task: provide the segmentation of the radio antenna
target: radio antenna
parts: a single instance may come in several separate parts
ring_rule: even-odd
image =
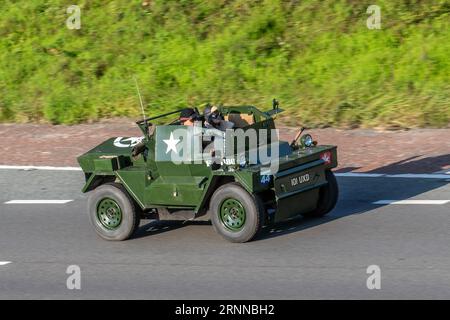
[[[144,122],[145,122],[146,116],[145,118],[145,114],[143,102],[139,87],[138,82],[136,76],[134,76],[134,80],[135,82],[136,88],[138,95],[140,103],[142,113]]]

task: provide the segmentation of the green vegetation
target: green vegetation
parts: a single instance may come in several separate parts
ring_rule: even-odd
[[[425,0],[375,1],[382,9],[381,30],[369,30],[366,25],[368,2],[348,0],[301,1],[295,0],[248,1],[244,0],[157,0],[141,1],[119,0],[115,1],[93,0],[62,1],[54,0],[2,0],[0,6],[0,121],[65,123],[70,124],[118,116],[139,117],[139,109],[132,75],[138,76],[149,115],[187,105],[198,105],[205,102],[233,104],[252,104],[269,109],[272,97],[278,97],[283,108],[290,111],[285,121],[289,123],[297,122],[311,126],[377,126],[416,127],[421,126],[446,127],[450,119],[450,2]],[[67,7],[75,2],[81,7],[81,30],[70,30],[66,27]]]

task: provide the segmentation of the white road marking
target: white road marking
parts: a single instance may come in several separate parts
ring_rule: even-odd
[[[44,166],[24,166],[4,165],[0,165],[0,169],[11,170],[40,170],[61,171],[81,171],[81,167],[64,167]]]
[[[345,177],[381,177],[385,175],[385,174],[366,173],[350,172],[346,172],[344,173],[335,173],[336,176]]]
[[[386,177],[401,178],[413,178],[432,179],[446,179],[450,178],[450,176],[445,174],[395,174],[391,175],[386,175]]]
[[[450,171],[447,170],[449,169],[445,169],[443,170],[438,171],[432,173],[434,174],[445,174],[450,175]]]
[[[0,266],[3,266],[11,263],[11,261],[0,261]]]
[[[388,174],[368,173],[348,172],[346,173],[336,173],[335,175],[339,177],[358,177],[379,178],[379,177],[386,178],[403,178],[426,179],[449,179],[450,175],[446,174]]]
[[[414,173],[406,174],[395,174],[373,173],[349,172],[339,173],[335,173],[336,176],[341,177],[356,177],[379,178],[381,177],[386,178],[405,178],[442,179],[450,179],[450,171],[447,172],[427,174],[412,174]],[[37,170],[60,171],[82,171],[81,167],[73,167],[41,166],[26,166],[4,165],[0,165],[0,169],[9,170]]]
[[[11,200],[4,203],[7,204],[65,204],[74,200]]]
[[[437,205],[441,205],[446,204],[450,202],[450,200],[380,200],[372,203],[375,204],[404,204],[408,205],[410,204],[414,205],[421,204],[430,205],[428,204]]]

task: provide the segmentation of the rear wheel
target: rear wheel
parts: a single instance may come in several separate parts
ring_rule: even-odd
[[[337,181],[334,174],[331,170],[327,170],[325,173],[328,184],[320,188],[319,193],[319,197],[318,204],[316,209],[310,212],[302,214],[304,217],[313,218],[321,217],[325,215],[331,211],[335,206],[337,202],[338,198],[339,192]]]
[[[110,183],[99,186],[91,192],[88,201],[88,209],[90,220],[97,234],[104,239],[118,241],[125,240],[132,236],[139,226],[140,218],[139,214],[133,199],[128,194],[124,187],[120,184],[116,183]]]
[[[264,221],[264,212],[261,204],[257,196],[250,195],[246,190],[236,183],[228,183],[217,189],[213,195],[210,202],[211,220],[215,231],[227,240],[233,242],[246,242],[251,240],[257,235],[261,228]]]

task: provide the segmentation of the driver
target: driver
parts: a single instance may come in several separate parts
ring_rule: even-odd
[[[193,126],[195,122],[195,121],[199,120],[200,117],[198,113],[192,108],[187,108],[183,110],[182,110],[180,114],[179,121],[180,119],[180,124],[187,126]]]

